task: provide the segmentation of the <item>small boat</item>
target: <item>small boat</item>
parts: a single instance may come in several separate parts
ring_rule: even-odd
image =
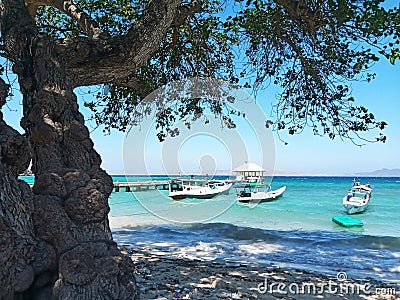
[[[343,199],[343,205],[347,213],[350,214],[362,213],[366,210],[369,204],[372,189],[370,184],[362,184],[359,182],[355,182],[353,187],[349,189],[348,193]]]
[[[267,202],[276,199],[282,195],[286,189],[286,185],[276,190],[271,190],[270,185],[254,182],[248,183],[239,183],[234,186],[236,190],[237,194],[237,201],[241,203],[254,203]]]
[[[169,183],[169,196],[175,200],[188,198],[209,199],[221,194],[228,194],[232,184],[226,181],[220,180],[194,180],[172,179]]]

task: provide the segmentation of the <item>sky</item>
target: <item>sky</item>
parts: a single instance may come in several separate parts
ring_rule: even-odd
[[[361,172],[368,172],[385,168],[391,169],[400,168],[400,80],[399,65],[392,66],[388,61],[382,60],[374,65],[372,71],[376,72],[377,76],[371,83],[361,82],[352,83],[353,96],[356,100],[356,104],[366,106],[375,116],[379,120],[383,120],[389,124],[383,133],[387,135],[387,143],[367,143],[361,147],[353,144],[350,140],[342,140],[338,138],[332,140],[327,137],[314,136],[310,129],[306,129],[302,134],[291,136],[281,132],[281,137],[287,144],[280,140],[276,133],[272,133],[274,137],[274,141],[259,143],[261,132],[256,126],[264,123],[265,118],[256,119],[251,117],[247,117],[248,122],[240,122],[234,133],[225,131],[216,134],[212,129],[202,126],[200,130],[196,129],[192,130],[192,139],[172,138],[173,143],[181,145],[179,158],[170,152],[165,156],[159,154],[159,148],[166,146],[157,142],[154,131],[147,136],[146,144],[152,145],[146,148],[147,158],[150,173],[163,173],[162,165],[155,166],[157,161],[179,161],[185,174],[200,172],[202,159],[213,157],[217,172],[224,173],[233,162],[226,159],[239,156],[238,160],[256,162],[268,170],[272,163],[274,168],[279,173],[289,173],[315,175],[350,175]],[[258,95],[257,102],[265,115],[270,116],[276,97],[277,89],[273,87]],[[234,146],[226,147],[225,143],[232,138],[238,148],[240,143],[245,143],[246,155],[239,155]],[[253,103],[248,103],[249,111],[254,110]],[[136,137],[137,132],[128,136],[128,140]],[[263,159],[263,155],[271,155],[271,159]],[[215,133],[213,137],[206,136],[211,132]],[[230,169],[237,167],[237,161]],[[377,135],[379,131],[375,131],[373,137]],[[134,160],[126,164],[132,165]],[[104,165],[112,162],[105,161]],[[151,142],[152,137],[155,142]]]
[[[377,73],[376,79],[369,83],[359,82],[352,84],[353,94],[357,104],[366,106],[380,120],[386,121],[388,125],[384,132],[387,136],[387,143],[370,143],[360,147],[347,140],[331,140],[327,137],[314,136],[309,128],[301,134],[292,136],[281,135],[287,145],[278,138],[276,133],[264,132],[263,125],[266,119],[259,117],[260,108],[266,116],[270,115],[277,91],[273,86],[257,96],[258,107],[255,103],[247,103],[248,110],[257,112],[254,116],[247,117],[246,120],[238,120],[237,129],[233,130],[221,129],[217,120],[211,120],[211,126],[199,125],[186,133],[182,128],[182,134],[175,139],[169,139],[163,143],[158,142],[151,118],[143,123],[140,129],[134,128],[127,134],[115,131],[105,136],[100,127],[93,131],[94,123],[87,122],[96,149],[102,157],[103,161],[102,167],[111,174],[123,174],[146,173],[157,174],[170,173],[195,174],[226,173],[246,161],[262,164],[266,169],[272,168],[279,172],[313,175],[351,175],[358,172],[366,172],[386,168],[400,168],[400,61],[394,66],[387,61],[383,60],[375,64],[372,70]],[[2,110],[6,122],[20,131],[19,120],[21,116],[21,95],[16,93]],[[88,120],[90,113],[80,102],[80,110]]]
[[[302,173],[323,174],[351,174],[359,172],[367,172],[384,168],[392,169],[400,167],[400,66],[399,62],[394,66],[382,59],[372,69],[377,75],[376,79],[369,83],[363,82],[353,83],[352,88],[356,103],[367,107],[375,116],[377,120],[385,121],[388,125],[384,132],[387,137],[387,143],[368,143],[361,147],[356,146],[348,140],[341,141],[340,139],[331,140],[326,137],[313,136],[310,131],[300,135],[289,137],[287,146],[276,140],[276,169]]]

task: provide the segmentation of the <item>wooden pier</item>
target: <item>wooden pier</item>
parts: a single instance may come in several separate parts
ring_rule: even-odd
[[[169,188],[169,181],[145,181],[141,182],[137,181],[139,182],[114,182],[114,190],[115,192],[119,192],[121,188],[126,190],[124,191],[126,192],[137,191],[156,190],[168,190]]]
[[[122,189],[120,188],[125,189],[125,192],[137,191],[158,190],[168,190],[169,188],[169,181],[147,181],[141,182],[137,181],[139,182],[114,182],[114,192],[118,192]],[[32,188],[34,184],[35,183],[28,183],[28,185]]]
[[[141,181],[133,182],[114,182],[114,191],[116,192],[120,192],[122,188],[126,193],[127,192],[135,191],[135,192],[151,190],[168,190],[169,188],[169,182],[168,180],[160,181],[154,180],[156,181],[147,181],[139,182]],[[203,180],[191,180],[191,182],[194,182],[194,186],[205,181]],[[33,183],[28,183],[31,188],[33,187]],[[232,180],[225,180],[228,182],[235,182]]]

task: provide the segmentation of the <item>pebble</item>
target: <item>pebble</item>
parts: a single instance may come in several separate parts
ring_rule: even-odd
[[[224,280],[217,278],[219,279],[217,279],[212,283],[211,287],[215,289],[224,289],[228,287],[228,285]]]
[[[137,283],[141,283],[145,282],[145,279],[140,277],[136,277],[136,281]]]
[[[265,276],[272,278],[278,282],[300,282],[309,280],[323,282],[330,279],[318,274],[311,276],[306,271],[295,270],[287,271],[276,266],[244,267],[230,262],[231,266],[214,264],[214,262],[202,262],[188,261],[184,259],[176,259],[172,260],[164,257],[159,257],[155,255],[145,255],[139,251],[136,253],[132,252],[132,259],[135,264],[135,272],[136,281],[141,292],[141,299],[146,300],[153,299],[162,300],[183,299],[206,300],[216,300],[220,299],[227,300],[234,300],[265,299],[265,295],[259,294],[256,289],[258,285],[264,281]],[[386,297],[378,299],[390,299]],[[152,259],[156,262],[148,261]]]
[[[148,268],[144,268],[143,270],[145,274],[150,274],[151,273],[149,269]]]
[[[201,278],[200,281],[201,284],[212,284],[212,280],[209,278]]]

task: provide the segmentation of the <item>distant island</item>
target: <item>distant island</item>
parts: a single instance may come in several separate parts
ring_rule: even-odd
[[[302,173],[295,172],[279,171],[275,171],[274,175],[277,176],[292,176],[297,177],[295,176],[317,177],[326,177],[324,176],[333,177],[337,176],[340,177],[400,177],[400,168],[392,169],[383,168],[383,169],[367,172],[361,172],[342,174],[324,174]]]
[[[382,168],[384,169],[377,170],[370,172],[365,172],[355,173],[356,176],[371,177],[400,177],[400,169],[392,169]]]

